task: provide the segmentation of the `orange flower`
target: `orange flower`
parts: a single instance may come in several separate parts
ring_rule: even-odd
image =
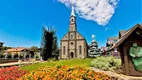
[[[85,68],[76,66],[75,67],[63,66],[50,67],[44,66],[45,67],[41,67],[40,69],[30,72],[32,73],[27,74],[21,78],[20,79],[22,80],[23,79],[25,80],[29,78],[27,77],[30,77],[35,80],[39,80],[37,79],[44,80],[81,80],[85,79],[90,80],[103,80],[101,79],[106,80],[112,80],[110,79],[112,78],[107,75],[103,73],[99,73]]]

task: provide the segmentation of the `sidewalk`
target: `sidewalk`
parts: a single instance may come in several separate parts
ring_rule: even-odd
[[[118,74],[114,72],[109,71],[105,71],[98,69],[94,68],[90,68],[96,72],[102,72],[112,77],[113,79],[114,80],[142,80],[142,77],[129,76],[122,74]]]
[[[27,62],[16,62],[8,63],[0,64],[0,67],[13,66],[19,65],[21,64],[25,64],[34,63],[38,63],[42,61],[33,61],[35,62],[29,61],[25,61]]]

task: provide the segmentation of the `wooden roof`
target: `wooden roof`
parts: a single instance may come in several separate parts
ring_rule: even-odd
[[[119,33],[119,38],[121,38],[124,33],[128,31],[126,30],[120,30]]]
[[[99,49],[103,49],[104,51],[108,51],[108,47],[102,47]]]
[[[110,37],[107,39],[108,41],[113,40],[118,40],[118,37]]]
[[[120,33],[122,35],[127,31],[125,30],[121,30]]]
[[[113,45],[111,48],[112,49],[117,48],[129,35],[137,28],[138,28],[142,29],[142,25],[140,24],[136,24],[136,25],[125,32],[119,40],[118,38],[118,41],[114,44]]]
[[[116,40],[117,42],[118,38],[119,37],[110,37],[106,39],[108,40],[107,41],[106,45],[109,46],[107,45],[111,45],[116,42],[113,40]]]

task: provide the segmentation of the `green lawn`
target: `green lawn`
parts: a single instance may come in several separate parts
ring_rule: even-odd
[[[61,65],[59,64],[63,65],[72,66],[76,66],[89,67],[90,65],[90,61],[91,63],[92,59],[71,59],[73,60],[69,60],[55,61],[42,63],[38,63],[26,66],[22,67],[21,68],[21,69],[30,71],[35,70],[42,66],[52,66],[52,67],[56,65]]]

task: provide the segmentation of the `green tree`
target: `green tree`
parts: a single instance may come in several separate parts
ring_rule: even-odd
[[[2,50],[12,49],[11,48],[13,47],[3,46],[2,45]]]
[[[0,54],[2,54],[6,51],[4,50],[10,49],[13,47],[3,46],[2,47]]]
[[[53,36],[53,40],[52,47],[52,58],[58,59],[59,53],[58,45],[57,41],[57,37],[55,33],[56,33],[56,30],[53,30],[53,34],[52,32]]]
[[[42,51],[41,49],[41,55],[43,59],[44,60],[48,60],[49,58],[53,58],[57,57],[58,53],[58,49],[57,42],[56,30],[52,28],[49,28],[43,27],[43,34],[42,38],[41,47]]]
[[[40,49],[36,46],[32,46],[30,49],[31,51],[38,52],[39,50]]]

